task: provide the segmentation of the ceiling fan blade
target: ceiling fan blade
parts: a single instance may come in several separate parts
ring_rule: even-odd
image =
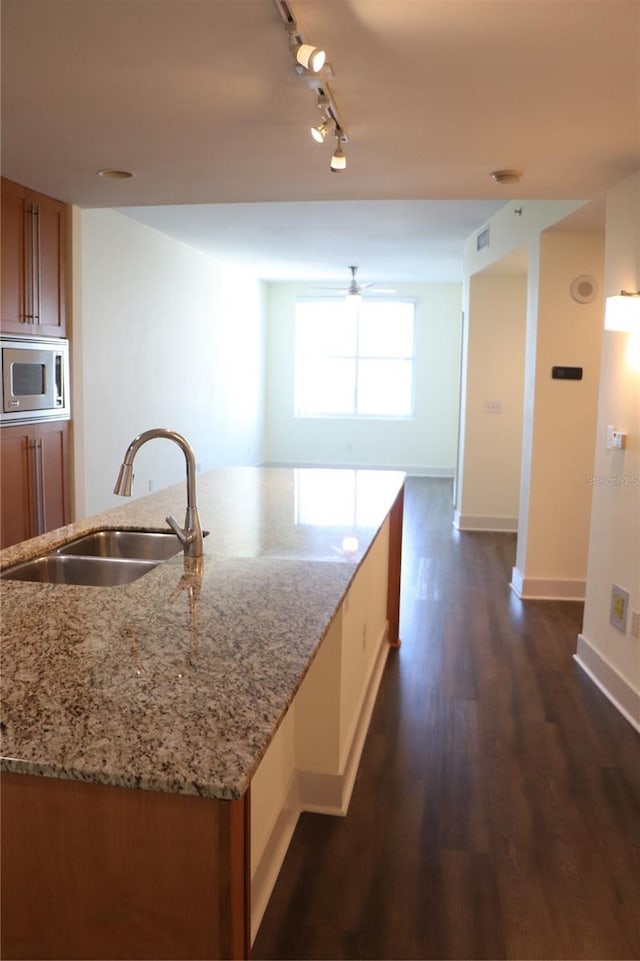
[[[397,290],[396,289],[377,287],[376,285],[375,290],[376,293],[385,294],[397,294]]]

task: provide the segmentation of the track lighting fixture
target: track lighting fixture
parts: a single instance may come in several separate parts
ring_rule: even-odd
[[[347,165],[347,160],[342,148],[342,141],[339,131],[336,135],[337,144],[330,162],[330,169],[334,172],[339,172],[345,170]]]
[[[309,129],[315,142],[323,143],[327,134],[333,127],[338,142],[330,163],[331,171],[343,171],[346,167],[346,159],[341,145],[348,143],[348,136],[328,82],[333,76],[333,72],[326,60],[326,55],[324,50],[309,43],[293,12],[290,0],[273,0],[289,37],[289,44],[296,61],[296,71],[315,93],[318,108],[321,112],[320,122]]]

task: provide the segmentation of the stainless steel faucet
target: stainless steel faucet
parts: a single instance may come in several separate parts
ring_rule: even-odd
[[[133,462],[140,447],[148,441],[155,438],[164,438],[174,441],[182,450],[186,459],[187,508],[184,528],[180,527],[173,515],[166,516],[166,520],[182,544],[185,557],[201,557],[203,553],[203,536],[197,507],[196,488],[196,465],[194,451],[185,438],[177,432],[163,428],[154,428],[146,431],[135,437],[127,449],[114,489],[114,495],[131,496],[133,477]]]

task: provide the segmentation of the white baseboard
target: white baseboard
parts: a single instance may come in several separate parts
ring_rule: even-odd
[[[582,579],[562,579],[526,578],[517,567],[513,567],[510,587],[521,600],[551,600],[574,601],[584,601],[585,596],[586,582]]]
[[[453,523],[456,528],[462,531],[510,532],[517,532],[518,528],[518,518],[507,516],[496,516],[466,515],[457,510],[454,513]]]
[[[287,792],[280,813],[251,880],[251,943],[253,943],[284,860],[300,814],[304,811],[339,816],[346,816],[378,691],[389,651],[388,636],[388,627],[385,627],[358,718],[353,730],[353,734],[343,772],[328,774],[297,770],[293,771]]]
[[[455,469],[451,468],[425,467],[406,467],[402,468],[409,477],[432,477],[452,479],[455,477]]]
[[[640,692],[634,689],[588,640],[580,633],[578,639],[577,650],[573,657],[576,662],[615,707],[636,730],[640,733]]]
[[[399,465],[364,464],[356,463],[337,462],[327,463],[310,463],[269,460],[260,462],[259,467],[267,467],[305,468],[328,469],[375,470],[388,470],[405,472],[407,476],[452,478],[456,475],[454,468],[444,467],[430,467]]]

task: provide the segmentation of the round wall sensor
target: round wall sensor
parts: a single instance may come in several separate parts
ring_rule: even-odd
[[[598,291],[598,286],[594,277],[590,275],[580,275],[573,280],[570,286],[570,290],[571,296],[576,302],[584,304],[591,303],[596,298]]]

